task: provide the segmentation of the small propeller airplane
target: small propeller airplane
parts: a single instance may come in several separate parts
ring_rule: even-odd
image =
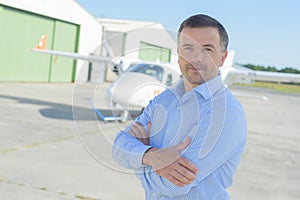
[[[101,62],[112,63],[112,71],[119,75],[118,79],[110,85],[106,92],[107,104],[113,109],[121,109],[122,111],[119,116],[112,116],[106,117],[92,104],[92,100],[88,99],[89,104],[92,106],[98,116],[104,121],[117,121],[124,122],[128,120],[128,114],[130,109],[135,108],[141,109],[145,108],[149,101],[169,87],[174,86],[182,77],[182,75],[177,64],[157,62],[147,62],[136,59],[129,59],[122,57],[115,57],[113,50],[110,47],[105,41],[102,43],[107,52],[108,56],[84,55],[74,53],[51,50],[46,49],[47,40],[48,36],[45,34],[41,36],[40,41],[36,47],[32,49],[33,51],[52,55],[84,60],[91,62]],[[243,70],[239,70],[233,67],[235,52],[234,50],[230,50],[224,63],[220,68],[221,77],[223,82],[229,77],[232,79],[239,78],[245,78],[253,80],[259,80],[285,82],[300,82],[300,75],[292,74],[269,72],[264,72],[251,70],[247,71]],[[120,65],[125,62],[129,63],[125,68]],[[261,97],[262,99],[267,100],[267,97]]]

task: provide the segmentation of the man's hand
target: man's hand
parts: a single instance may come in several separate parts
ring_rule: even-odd
[[[187,148],[190,143],[190,138],[188,137],[187,139],[178,145],[167,148],[158,149],[156,148],[151,148],[144,154],[143,159],[143,164],[152,166],[156,173],[161,176],[167,179],[174,184],[180,187],[182,187],[187,184],[190,184],[196,177],[198,170],[196,166],[188,160],[180,155],[181,151]],[[147,124],[147,132],[145,129],[140,123],[136,123],[132,125],[130,130],[130,134],[137,138],[140,141],[146,145],[149,145],[150,139],[151,124],[149,121]]]
[[[186,140],[179,144],[168,148],[164,148],[160,149],[154,148],[149,149],[143,156],[143,164],[151,165],[157,174],[167,179],[174,184],[180,187],[184,186],[191,183],[196,177],[198,170],[196,166],[188,160],[180,155],[181,151],[187,148],[190,143],[190,139],[189,136]]]
[[[145,129],[140,123],[136,122],[136,123],[132,125],[130,131],[129,131],[131,135],[133,135],[135,137],[144,144],[147,145],[149,145],[150,141],[150,134],[151,128],[151,124],[149,121],[147,124],[147,132]]]

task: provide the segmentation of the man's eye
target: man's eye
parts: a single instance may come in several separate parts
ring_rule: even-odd
[[[184,50],[191,51],[193,49],[190,47],[185,47]]]
[[[206,51],[211,52],[212,52],[212,49],[208,48],[205,48]]]

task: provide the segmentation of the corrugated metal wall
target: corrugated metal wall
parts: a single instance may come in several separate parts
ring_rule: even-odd
[[[20,10],[1,5],[0,6],[0,60],[0,81],[23,81],[32,82],[36,81],[41,82],[71,82],[75,80],[76,62],[68,58],[56,57],[33,52],[30,50],[38,44],[41,34],[47,34],[48,38],[47,49],[52,49],[65,51],[76,52],[79,35],[79,26],[74,24]]]
[[[140,42],[139,57],[139,59],[147,61],[154,61],[158,60],[162,62],[170,62],[171,54],[171,50],[166,48],[161,47],[147,43],[143,42]]]

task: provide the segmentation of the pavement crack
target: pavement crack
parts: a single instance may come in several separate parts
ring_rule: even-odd
[[[76,195],[75,197],[81,200],[99,200],[101,199],[97,199],[90,197],[88,197],[80,195]]]
[[[5,179],[0,177],[0,183],[9,184],[25,188],[32,189],[40,191],[52,193],[57,194],[63,196],[67,196],[71,198],[75,198],[74,197],[81,200],[99,200],[101,199],[86,196],[86,195],[73,194],[69,194],[65,192],[59,191],[60,192],[54,191],[44,186],[40,187],[36,187],[24,184],[25,183],[19,183],[15,181]]]
[[[75,135],[72,135],[64,137],[51,140],[43,142],[38,143],[38,142],[30,144],[24,145],[20,147],[14,147],[1,149],[0,152],[3,153],[15,152],[23,150],[25,150],[41,146],[47,144],[55,143],[58,142],[67,140],[72,139],[76,137]]]

